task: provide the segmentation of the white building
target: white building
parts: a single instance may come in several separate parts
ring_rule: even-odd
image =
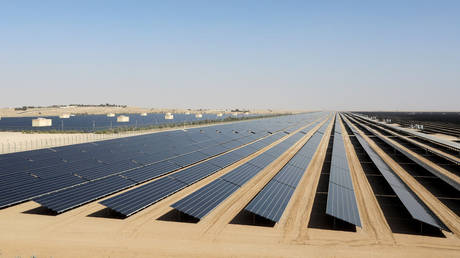
[[[32,126],[35,127],[47,127],[52,125],[52,119],[42,118],[37,118],[32,120]]]
[[[117,117],[117,122],[129,122],[129,116],[121,115]]]
[[[172,114],[168,112],[168,113],[165,114],[165,118],[166,120],[170,120],[174,119],[174,118],[173,114]]]

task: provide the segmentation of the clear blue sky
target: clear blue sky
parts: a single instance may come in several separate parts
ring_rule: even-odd
[[[349,109],[390,110],[460,110],[460,1],[226,1],[80,1],[0,1],[0,106],[41,105],[77,103],[113,103],[152,107],[209,108]]]

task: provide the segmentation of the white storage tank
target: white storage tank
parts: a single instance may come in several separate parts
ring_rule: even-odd
[[[222,117],[224,115],[222,113],[218,113],[217,116],[218,117]]]
[[[52,119],[42,118],[37,118],[32,120],[32,126],[35,127],[47,127],[52,125]]]
[[[121,115],[117,117],[117,122],[129,122],[129,116]]]
[[[62,114],[58,117],[62,119],[66,119],[70,118],[70,114]]]
[[[144,112],[144,113],[139,114],[142,116],[147,116],[147,113]]]
[[[174,119],[174,118],[173,114],[172,114],[168,112],[168,113],[165,114],[165,118],[166,120],[170,120]]]
[[[198,113],[194,115],[196,116],[194,117],[198,118],[202,118],[202,114],[200,113]]]
[[[115,114],[113,113],[109,113],[108,112],[107,117],[115,117]]]

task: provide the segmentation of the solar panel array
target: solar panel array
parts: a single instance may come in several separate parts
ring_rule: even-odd
[[[361,226],[361,223],[358,208],[356,200],[351,176],[342,135],[341,125],[340,123],[339,114],[336,114],[336,123],[335,123],[333,144],[329,182],[327,199],[326,214],[330,215],[353,224],[357,226]]]
[[[407,134],[412,135],[431,142],[450,148],[455,150],[460,151],[460,143],[459,143],[452,141],[441,139],[439,137],[435,137],[431,135],[401,127],[396,126],[377,121],[374,121],[362,116],[358,114],[353,113],[353,115],[357,116],[365,120],[366,120],[377,123],[385,127],[386,127],[390,128],[396,131],[403,132]]]
[[[330,120],[321,126],[318,132],[315,132],[301,148],[255,197],[245,208],[245,210],[275,222],[279,221],[295,190],[315,153],[323,135],[322,133],[326,129],[330,122]],[[310,129],[318,123],[310,126]]]
[[[255,158],[236,168],[205,186],[175,203],[170,206],[184,213],[196,218],[201,219],[216,207],[229,196],[250,180],[272,162],[278,158],[281,152],[282,154],[304,136],[304,134],[300,132],[296,133]],[[290,191],[282,191],[285,197]],[[274,188],[278,187],[280,185],[274,185]],[[280,184],[278,182],[273,184]]]
[[[400,200],[404,206],[414,219],[418,220],[438,228],[448,230],[447,228],[439,219],[420,199],[399,177],[383,160],[368,144],[365,140],[351,124],[348,120],[346,122],[355,135],[358,141],[372,161]]]
[[[271,129],[271,131],[280,131],[263,139],[227,153],[194,166],[185,169],[178,172],[149,183],[119,195],[100,202],[103,205],[117,212],[126,216],[130,216],[135,213],[196,182],[215,173],[221,169],[232,164],[257,151],[269,145],[285,136],[281,128],[277,130]],[[310,121],[322,114],[314,114],[316,115],[306,116],[296,123],[305,123],[303,119]],[[264,161],[261,160],[258,164],[260,166]],[[301,128],[298,124],[293,128]],[[254,168],[258,168],[256,164]]]
[[[124,138],[45,149],[0,155],[0,208],[9,206],[32,199],[48,194],[54,194],[68,188],[74,187],[117,175],[122,175],[126,180],[136,183],[143,180],[148,180],[150,176],[145,175],[141,178],[149,166],[157,166],[159,162],[167,160],[171,164],[166,170],[178,169],[200,161],[204,158],[210,157],[223,150],[227,150],[269,135],[268,130],[277,131],[292,126],[306,118],[319,116],[311,113],[262,119],[190,129],[185,131],[181,130],[170,131]],[[108,187],[103,195],[111,192],[112,188]],[[121,184],[118,190],[124,189]],[[214,146],[220,145],[224,148]]]
[[[4,131],[45,130],[61,130],[68,131],[72,130],[85,131],[103,130],[121,127],[143,127],[157,125],[168,125],[173,123],[177,124],[190,123],[201,121],[221,121],[233,116],[231,113],[223,113],[220,117],[215,114],[207,113],[203,113],[201,117],[196,117],[195,114],[189,114],[173,113],[173,120],[165,119],[165,113],[150,113],[145,116],[138,114],[128,114],[118,113],[115,117],[109,117],[105,114],[90,114],[70,116],[69,118],[60,118],[56,116],[45,116],[45,118],[52,119],[52,125],[45,127],[32,127],[32,120],[37,117],[3,117],[0,121],[0,131]],[[129,116],[129,121],[125,122],[117,122],[117,116],[122,115]],[[264,116],[264,114],[251,113],[237,116],[239,118],[243,116],[245,118],[259,116]]]
[[[403,149],[399,146],[395,144],[387,138],[382,136],[382,135],[374,133],[373,131],[370,131],[371,133],[389,145],[393,148],[397,150],[402,154],[411,160],[415,163],[421,166],[431,173],[445,182],[449,184],[458,190],[460,190],[460,184],[456,181],[447,176],[441,172],[430,166],[421,160],[419,158]]]

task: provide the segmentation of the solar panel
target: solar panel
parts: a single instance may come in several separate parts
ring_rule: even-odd
[[[420,221],[436,227],[442,229],[447,229],[443,223],[437,217],[418,197],[412,190],[405,185],[405,184],[396,174],[380,157],[368,144],[360,134],[351,125],[349,121],[346,122],[354,133],[358,141],[382,175],[396,194],[413,218]]]
[[[116,163],[110,164],[103,164],[97,167],[92,168],[76,172],[76,174],[84,178],[89,180],[93,180],[111,175],[113,175],[136,167],[140,167],[141,166],[135,163],[130,160],[121,160]]]
[[[221,168],[208,162],[204,162],[197,165],[187,168],[172,175],[170,176],[188,185],[200,180],[203,178],[208,176],[216,172],[221,169]]]
[[[45,207],[58,213],[61,213],[68,210],[82,205],[119,191],[134,185],[136,183],[118,176],[111,176],[103,179],[90,182],[73,187],[33,199],[36,202]]]
[[[456,189],[460,191],[460,184],[454,180],[448,177],[441,172],[430,166],[425,163],[415,156],[401,148],[386,138],[378,134],[376,134],[371,131],[371,133],[395,149],[411,160],[415,163],[421,166],[434,175],[452,186]]]
[[[340,219],[348,222],[357,226],[361,226],[360,218],[358,210],[354,192],[353,190],[334,183],[330,183],[328,190],[328,196],[327,200],[326,213],[332,216],[336,217]]]
[[[289,200],[294,192],[294,188],[287,185],[279,182],[275,180],[271,180],[259,193],[244,209],[248,211],[261,216],[277,223],[281,217],[281,216],[287,205]]]
[[[357,226],[361,226],[360,218],[354,192],[353,184],[347,158],[344,144],[341,132],[340,120],[336,120],[334,131],[334,136],[330,170],[329,177],[329,182],[327,199],[326,214],[330,215]],[[339,117],[337,113],[336,117]]]
[[[377,121],[373,121],[367,118],[357,114],[352,114],[365,120],[377,123],[385,127],[387,127],[392,128],[392,129],[397,131],[401,131],[410,135],[413,135],[429,141],[432,142],[457,150],[460,150],[460,144],[452,141],[442,139],[420,132],[401,127],[399,127],[381,122]]]
[[[60,175],[62,176],[55,177],[51,179],[46,179],[36,180],[31,183],[24,185],[19,186],[11,189],[7,189],[1,193],[0,198],[0,208],[12,205],[18,203],[22,202],[27,201],[35,197],[61,189],[83,183],[85,180],[75,176],[71,175]]]
[[[2,185],[2,188],[0,188],[0,194],[1,194],[5,191],[11,189],[31,183],[38,181],[40,179],[24,172],[17,172],[17,173],[6,175],[2,175],[0,178],[0,185]]]
[[[247,145],[247,146],[242,147],[233,151],[232,152],[240,156],[241,156],[245,157],[250,155],[256,152],[259,149],[256,149],[252,148]]]
[[[224,168],[242,159],[244,157],[231,152],[229,152],[218,157],[214,158],[209,161],[210,163],[215,165],[221,168]]]
[[[148,184],[143,185],[139,187],[108,199],[101,201],[100,203],[121,214],[127,216],[129,216],[161,200],[187,186],[186,184],[168,176],[159,179]]]
[[[245,208],[245,210],[258,215],[274,222],[278,222],[288,204],[290,199],[308,166],[310,161],[320,142],[321,133],[315,131],[315,134],[310,138],[275,176],[256,196]],[[294,166],[294,164],[298,165],[301,167]],[[311,126],[315,126],[318,122]],[[313,136],[318,135],[318,138]]]
[[[221,145],[216,145],[203,149],[201,149],[200,152],[205,154],[209,156],[214,156],[224,152],[228,149]]]
[[[238,189],[236,185],[221,179],[217,179],[212,182],[177,202],[170,206],[185,213],[196,218],[200,219],[206,215],[218,205],[209,205],[215,203],[220,203]]]
[[[283,167],[277,174],[274,178],[274,180],[292,187],[295,188],[303,175],[308,163],[306,165],[303,169],[299,168],[293,166],[288,164]]]
[[[268,153],[263,153],[248,162],[256,167],[263,168],[267,166],[277,158],[277,157],[274,156]]]
[[[236,168],[230,172],[221,177],[221,179],[239,186],[243,185],[254,176],[261,170],[261,168],[249,163],[246,163]]]
[[[174,163],[172,163],[168,161],[160,161],[160,162],[150,165],[138,168],[120,174],[136,182],[141,183],[152,179],[166,174],[176,170],[180,169],[181,167]]]

